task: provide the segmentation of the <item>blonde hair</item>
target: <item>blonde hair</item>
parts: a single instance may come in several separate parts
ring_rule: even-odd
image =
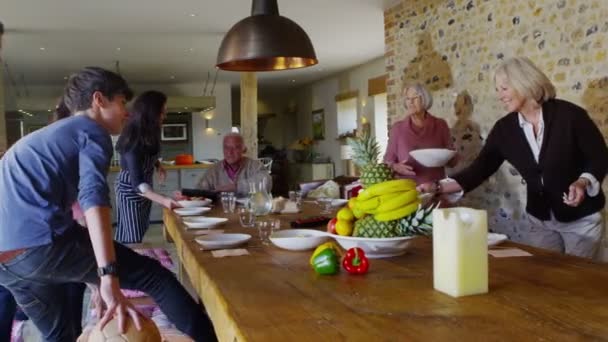
[[[402,89],[402,94],[405,95],[405,93],[408,89],[412,89],[416,91],[419,95],[421,98],[421,102],[424,109],[427,110],[431,108],[433,103],[433,98],[431,94],[425,86],[420,83],[405,83]]]
[[[494,75],[494,81],[496,81],[496,76],[500,74],[506,77],[507,81],[514,90],[522,96],[527,98],[534,99],[537,103],[541,104],[546,101],[556,97],[556,91],[554,86],[545,74],[529,59],[525,57],[514,57],[506,60],[496,68]]]

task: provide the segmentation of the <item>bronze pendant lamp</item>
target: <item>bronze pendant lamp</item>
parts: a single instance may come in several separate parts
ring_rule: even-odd
[[[311,66],[318,63],[314,49],[309,37],[300,26],[288,18],[279,15],[277,0],[252,0],[252,6],[251,15],[235,24],[223,38],[217,57],[217,67],[224,70],[233,71],[269,71],[293,69]]]

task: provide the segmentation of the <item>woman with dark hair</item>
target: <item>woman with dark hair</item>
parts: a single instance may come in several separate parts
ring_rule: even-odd
[[[115,234],[115,240],[122,243],[140,243],[149,226],[149,219],[152,201],[170,209],[179,206],[177,202],[170,198],[154,192],[151,186],[154,170],[158,171],[160,179],[164,179],[165,173],[157,159],[160,152],[160,134],[161,124],[166,115],[166,95],[157,91],[147,91],[138,96],[134,103],[130,112],[128,121],[117,142],[116,149],[121,155],[120,160],[121,170],[116,181],[115,186],[117,209],[117,228]]]

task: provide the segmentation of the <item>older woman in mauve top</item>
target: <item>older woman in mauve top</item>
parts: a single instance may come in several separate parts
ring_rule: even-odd
[[[406,111],[406,117],[402,120],[395,123],[390,130],[387,150],[383,161],[392,168],[396,177],[413,179],[419,184],[440,180],[446,176],[444,167],[437,167],[431,168],[423,166],[410,156],[409,152],[417,149],[440,148],[453,149],[453,141],[446,121],[430,114],[428,110],[432,105],[433,100],[431,94],[423,85],[416,83],[407,85],[403,88],[404,104]],[[446,166],[453,167],[457,162],[457,154]]]

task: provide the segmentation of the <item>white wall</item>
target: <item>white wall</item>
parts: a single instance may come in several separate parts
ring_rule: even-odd
[[[300,138],[312,136],[312,110],[324,109],[325,117],[325,139],[317,143],[315,150],[320,153],[331,158],[335,165],[336,176],[345,174],[344,163],[340,158],[340,143],[337,139],[337,105],[335,101],[335,95],[349,91],[358,90],[360,95],[357,102],[358,126],[360,130],[360,118],[364,115],[373,125],[374,121],[373,108],[373,99],[368,97],[368,80],[386,74],[384,56],[367,63],[333,76],[296,89],[297,113],[297,136]]]
[[[221,136],[231,130],[232,119],[230,83],[217,83],[215,87],[216,108],[209,113],[213,116],[210,122],[213,132],[207,131],[205,127],[205,121],[201,113],[193,113],[193,149],[195,159],[215,158],[222,159]],[[29,110],[45,110],[54,107],[56,99],[62,94],[63,90],[62,86],[28,86],[29,96],[25,97],[25,89],[19,89],[20,98],[17,98],[17,90],[10,87],[5,89],[7,109],[15,110],[18,103],[27,103]],[[158,90],[164,92],[169,96],[202,96],[204,83],[182,83],[180,84],[130,84],[136,93],[151,89]]]

